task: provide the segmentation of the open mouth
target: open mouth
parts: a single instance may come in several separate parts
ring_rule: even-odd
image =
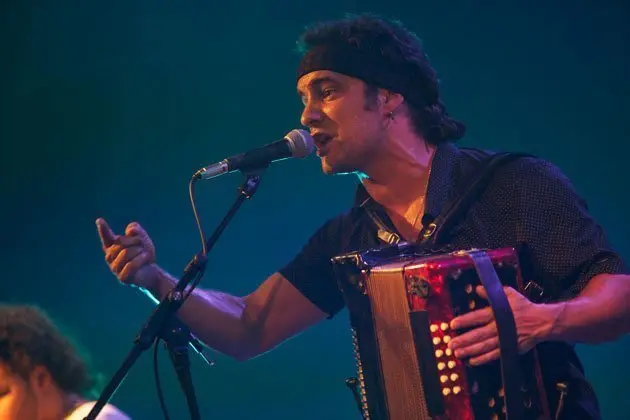
[[[328,146],[333,139],[333,136],[325,133],[317,133],[313,135],[314,142],[317,148],[317,152],[318,156],[324,156],[327,152]]]

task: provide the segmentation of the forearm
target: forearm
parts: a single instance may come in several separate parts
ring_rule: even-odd
[[[253,322],[248,322],[245,302],[243,298],[216,291],[208,291],[196,289],[179,310],[177,315],[203,343],[215,350],[239,360],[245,360],[258,354],[256,327]],[[148,291],[154,299],[162,300],[178,281],[164,271],[160,269],[154,289]]]
[[[549,315],[549,329],[543,341],[563,341],[592,344],[615,340],[630,331],[630,276],[602,274],[594,277],[580,295],[572,300],[555,304],[546,305]]]

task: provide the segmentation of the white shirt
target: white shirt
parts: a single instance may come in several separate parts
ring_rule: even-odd
[[[99,413],[96,418],[96,420],[131,420],[130,418],[111,404],[106,404]],[[67,416],[64,420],[82,420],[89,414],[93,407],[96,403],[96,401],[92,401],[81,404],[74,411]]]

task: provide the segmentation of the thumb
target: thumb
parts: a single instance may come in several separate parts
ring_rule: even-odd
[[[114,244],[118,240],[118,235],[115,235],[107,223],[103,218],[98,218],[96,221],[97,230],[102,244],[104,248],[106,248]]]

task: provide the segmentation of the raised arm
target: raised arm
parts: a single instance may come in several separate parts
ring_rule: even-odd
[[[178,317],[187,324],[193,333],[208,346],[238,360],[246,360],[273,348],[285,340],[297,334],[328,316],[301,293],[281,273],[275,273],[269,277],[249,296],[239,297],[216,291],[205,291],[197,289],[179,310]],[[155,252],[151,240],[139,224],[133,223],[128,226],[124,235],[115,235],[103,219],[98,219],[97,226],[105,254],[105,258],[112,271],[122,283],[134,285],[142,289],[155,299],[162,300],[175,284],[177,280],[155,264]]]

